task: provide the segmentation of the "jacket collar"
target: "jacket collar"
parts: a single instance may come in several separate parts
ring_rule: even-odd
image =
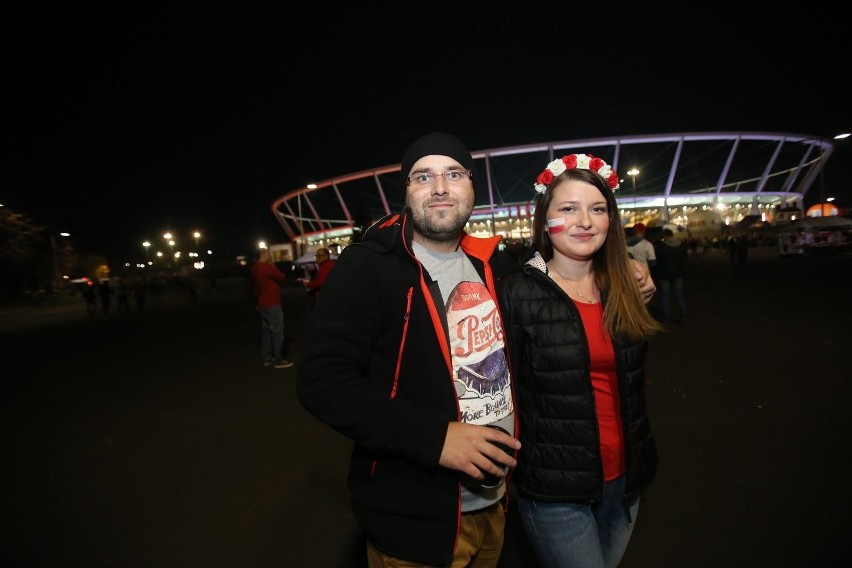
[[[406,207],[401,212],[386,216],[375,223],[366,231],[363,240],[371,242],[388,251],[394,250],[401,246],[410,252],[413,232],[410,209]],[[464,232],[459,245],[463,251],[470,256],[486,261],[492,256],[502,238],[501,236],[482,237],[475,237]]]

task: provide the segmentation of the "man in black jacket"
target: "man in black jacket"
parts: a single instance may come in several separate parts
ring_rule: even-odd
[[[504,480],[506,469],[515,465],[515,458],[494,445],[499,443],[517,451],[511,388],[494,288],[497,278],[489,262],[500,238],[478,239],[463,233],[474,205],[473,158],[462,143],[448,134],[432,133],[414,142],[404,156],[401,172],[406,189],[406,209],[379,221],[366,232],[362,242],[344,249],[327,279],[305,336],[298,383],[300,401],[314,415],[356,442],[348,478],[355,514],[367,533],[370,566],[381,566],[391,558],[427,564],[448,565],[456,558],[492,557],[495,567],[502,547]],[[500,482],[482,487],[486,474],[496,475]],[[507,433],[487,427],[499,424]]]
[[[429,565],[457,565],[496,566],[502,549],[506,493],[505,474],[515,465],[517,424],[496,289],[505,271],[519,270],[517,262],[496,263],[499,237],[475,238],[463,231],[475,204],[474,161],[466,146],[448,133],[430,133],[413,142],[402,159],[401,174],[406,191],[406,207],[401,213],[387,216],[368,229],[362,241],[343,250],[323,287],[323,292],[305,334],[298,378],[298,396],[303,406],[321,420],[354,441],[348,481],[354,513],[367,534],[367,554],[370,567],[385,566],[397,559]],[[641,277],[646,289],[654,286],[646,271]]]

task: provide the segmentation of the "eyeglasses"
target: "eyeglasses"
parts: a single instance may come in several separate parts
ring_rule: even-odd
[[[472,173],[470,170],[463,169],[459,170],[450,170],[442,173],[424,172],[412,175],[407,178],[408,184],[417,187],[427,187],[432,186],[436,183],[436,179],[440,176],[450,185],[458,185],[472,179]]]

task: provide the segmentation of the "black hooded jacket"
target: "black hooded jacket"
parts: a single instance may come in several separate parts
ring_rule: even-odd
[[[449,422],[459,420],[459,409],[453,381],[446,317],[438,287],[412,252],[409,210],[381,219],[366,232],[363,241],[343,249],[326,281],[304,337],[298,377],[298,394],[301,404],[319,419],[354,441],[348,480],[354,512],[372,544],[383,553],[403,559],[430,564],[450,564],[460,524],[460,484],[458,472],[438,466]],[[498,277],[490,262],[501,237],[479,238],[464,235],[460,243],[496,301]],[[513,260],[505,265],[505,270],[519,270]]]

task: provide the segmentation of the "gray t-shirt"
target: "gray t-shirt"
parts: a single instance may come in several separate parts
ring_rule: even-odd
[[[633,245],[628,247],[628,251],[632,254],[634,259],[648,266],[654,266],[656,262],[655,250],[653,244],[647,240],[643,238]]]
[[[414,243],[414,253],[439,286],[447,316],[454,382],[459,402],[462,422],[481,425],[494,424],[514,435],[514,412],[511,390],[510,374],[504,347],[504,334],[495,298],[491,296],[469,259],[460,248],[450,253],[436,252]],[[475,511],[499,500],[505,492],[505,483],[501,483],[497,488],[481,489],[474,485],[462,488],[462,511]]]

